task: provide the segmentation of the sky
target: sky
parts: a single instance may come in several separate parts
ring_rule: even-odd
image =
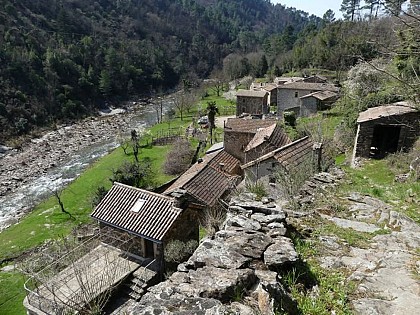
[[[271,3],[275,4],[279,3],[288,7],[295,7],[296,9],[304,11],[310,13],[308,14],[313,14],[322,18],[325,12],[329,9],[333,10],[336,18],[342,18],[342,14],[339,10],[342,2],[341,0],[324,0],[320,1],[314,0],[271,0]]]

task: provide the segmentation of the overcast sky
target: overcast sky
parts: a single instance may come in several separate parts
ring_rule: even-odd
[[[329,9],[333,10],[336,18],[341,18],[342,16],[341,12],[339,11],[342,1],[338,0],[324,0],[320,1],[312,0],[271,0],[271,3],[275,4],[279,3],[288,7],[295,7],[296,9],[304,11],[310,13],[308,14],[313,14],[322,18],[323,14]]]

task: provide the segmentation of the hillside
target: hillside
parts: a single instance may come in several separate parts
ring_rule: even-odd
[[[105,102],[123,100],[135,95],[147,95],[154,91],[161,91],[176,86],[181,80],[192,84],[199,78],[207,78],[215,66],[220,66],[224,57],[233,52],[246,53],[258,49],[263,39],[292,25],[294,34],[310,23],[319,23],[320,19],[300,11],[290,9],[261,0],[243,1],[209,0],[191,1],[153,0],[95,1],[67,0],[23,1],[1,0],[0,20],[0,144],[11,137],[27,133],[36,127],[79,118],[90,114]]]

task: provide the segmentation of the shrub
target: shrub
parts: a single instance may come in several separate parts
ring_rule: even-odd
[[[180,139],[175,142],[171,150],[167,156],[164,165],[164,170],[165,174],[170,175],[177,175],[182,173],[186,171],[190,167],[194,154],[194,150],[193,150],[189,141],[185,139]]]

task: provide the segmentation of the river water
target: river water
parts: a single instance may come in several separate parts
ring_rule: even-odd
[[[90,165],[100,157],[104,156],[119,145],[115,134],[110,140],[95,144],[84,148],[79,151],[75,152],[62,163],[51,169],[41,176],[23,185],[13,192],[4,196],[0,196],[0,231],[6,227],[17,222],[19,217],[31,209],[42,200],[51,195],[54,190],[64,187],[77,177]],[[133,129],[140,131],[156,122],[156,115],[155,110],[150,106],[148,106],[130,117],[130,130]],[[163,108],[168,108],[169,104],[167,102]]]

